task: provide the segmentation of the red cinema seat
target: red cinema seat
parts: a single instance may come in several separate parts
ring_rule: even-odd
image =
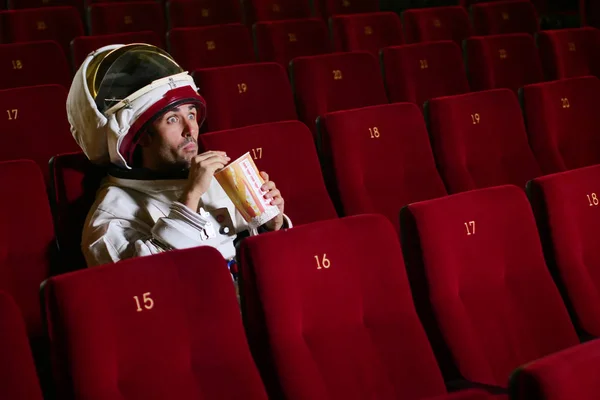
[[[381,12],[375,13],[340,15],[331,17],[330,24],[333,38],[334,46],[337,51],[358,51],[362,50],[370,52],[378,58],[380,50],[385,47],[403,44],[402,29],[400,18],[394,12]]]
[[[307,56],[324,54],[330,52],[329,36],[327,28],[322,19],[314,18],[310,19],[305,19],[278,21],[259,22],[254,25],[254,33],[258,57],[260,61],[267,61],[278,62],[287,70],[290,61],[294,58],[302,56]]]
[[[565,300],[571,311],[575,325],[584,337],[600,337],[600,281],[598,273],[600,269],[600,259],[594,234],[597,225],[600,221],[599,206],[597,183],[600,176],[600,166],[593,166],[537,178],[528,184],[528,191],[537,220],[548,264],[563,291]]]
[[[471,12],[475,34],[480,35],[494,35],[512,33],[524,33],[535,34],[539,29],[537,14],[534,5],[528,0],[508,0],[506,1],[494,1],[477,3],[471,6]]]
[[[509,34],[503,35],[472,37],[466,40],[465,47],[466,63],[471,89],[475,91],[499,88],[509,88],[516,92],[520,88],[526,85],[543,81],[543,74],[537,48],[532,37],[527,34]]]
[[[177,28],[170,31],[168,35],[171,54],[183,68],[191,72],[196,69],[216,67],[254,62],[255,58],[251,36],[247,28],[239,23],[234,24],[187,28]]]
[[[330,112],[388,103],[378,61],[373,55],[367,52],[350,52],[297,58],[292,61],[290,68],[299,117],[315,134],[316,130],[316,118]]]
[[[459,6],[450,6],[448,7],[436,7],[420,9],[410,9],[403,12],[402,16],[406,43],[413,43],[446,40],[452,40],[462,47],[462,41],[471,35],[471,26],[468,15],[464,8]]]
[[[218,250],[207,246],[180,251],[170,251],[158,255],[129,259],[119,263],[56,276],[48,280],[43,292],[48,326],[55,364],[58,392],[61,399],[135,399],[150,398],[158,400],[185,399],[266,399],[265,391],[248,347],[232,281],[225,262]]]
[[[474,93],[439,98],[431,100],[426,107],[429,123],[429,131],[436,162],[449,193],[454,193],[492,186],[511,184],[524,187],[526,182],[542,174],[539,166],[529,146],[519,103],[515,94],[506,89],[499,89]]]
[[[97,35],[112,34],[130,32],[138,32],[150,30],[161,36],[165,33],[165,22],[162,7],[159,2],[151,1],[131,1],[127,2],[98,3],[90,5],[88,9],[89,17],[89,27],[91,35]]]
[[[427,100],[437,97],[461,94],[469,92],[469,86],[462,58],[462,53],[459,47],[452,41],[439,41],[383,48],[381,55],[388,97],[391,102],[409,102],[416,103],[420,108]]]
[[[78,69],[79,67],[91,52],[108,45],[117,44],[146,43],[160,47],[164,47],[163,39],[153,31],[143,31],[141,32],[131,32],[116,34],[89,36],[83,36],[75,38],[71,43],[71,53],[75,69]]]
[[[202,94],[209,105],[205,127],[208,131],[212,131],[236,128],[256,124],[297,119],[292,92],[285,70],[278,63],[257,63],[226,67],[203,69],[194,71],[194,78]]]
[[[258,125],[242,128],[211,133],[201,135],[199,139],[205,149],[224,151],[234,160],[249,151],[259,169],[268,173],[270,177],[277,185],[285,201],[285,212],[290,218],[294,226],[337,217],[335,210],[327,192],[321,173],[319,161],[311,133],[305,125],[298,121],[282,122]]]
[[[84,35],[84,30],[80,15],[77,9],[73,7],[45,7],[41,8],[8,11],[2,14],[4,27],[3,28],[6,42],[26,42],[52,40],[58,43],[62,49],[65,55],[69,54],[69,47],[73,38]]]
[[[580,77],[526,86],[522,92],[522,99],[528,131],[530,145],[544,173],[553,173],[583,167],[600,163],[600,117],[595,106],[600,92],[600,80],[595,77]]]
[[[69,89],[71,82],[71,74],[67,60],[63,51],[57,43],[50,41],[35,42],[10,44],[0,44],[0,59],[5,60],[0,67],[0,89],[4,89],[49,84],[57,84]]]
[[[256,359],[264,362],[263,376],[266,382],[275,382],[271,387],[271,398],[304,399],[371,399],[386,400],[399,399],[432,400],[485,399],[490,397],[484,392],[465,392],[448,395],[433,353],[414,307],[405,271],[399,242],[392,226],[385,218],[375,215],[365,215],[315,223],[276,233],[249,238],[243,242],[241,269],[247,301],[242,303],[250,343]]]
[[[46,188],[38,166],[30,160],[0,161],[0,177],[5,188],[10,188],[11,195],[0,196],[0,290],[7,292],[12,296],[23,315],[28,335],[33,345],[45,336],[40,310],[39,293],[40,284],[50,275],[51,264],[54,260],[55,240],[52,219],[46,195]],[[2,323],[0,337],[8,325]],[[5,378],[0,375],[0,382]],[[1,352],[4,360],[5,353]],[[8,399],[12,397],[1,397]]]
[[[590,75],[600,76],[600,59],[597,54],[596,50],[600,44],[600,30],[590,27],[581,28],[541,31],[537,37],[537,44],[539,48],[540,55],[547,79],[551,80]]]
[[[0,397],[9,400],[43,400],[30,347],[24,322],[21,313],[11,297],[6,292],[0,292],[0,327],[0,352],[2,356],[2,362],[0,366]]]
[[[580,343],[566,308],[546,266],[531,207],[522,188],[510,185],[477,190],[409,205],[401,212],[402,239],[408,274],[415,294],[415,302],[431,341],[439,345],[439,361],[450,380],[456,375],[469,381],[505,388],[513,370],[527,363]]]
[[[255,22],[264,21],[285,20],[294,19],[309,18],[313,16],[311,4],[311,0],[247,0],[246,24],[250,26]]]
[[[62,273],[85,268],[86,262],[81,250],[82,234],[86,218],[96,198],[96,193],[105,174],[103,169],[92,164],[83,153],[69,153],[57,155],[50,160],[50,203],[53,216],[60,261],[58,273]]]
[[[70,133],[70,128],[65,110],[67,94],[66,89],[57,85],[45,85],[4,90],[0,90],[0,110],[5,110],[3,116],[0,120],[0,136],[4,144],[0,148],[0,160],[31,159],[38,164],[48,183],[48,163],[51,157],[58,153],[81,150]]]
[[[344,14],[365,13],[376,12],[380,11],[379,6],[377,1],[367,0],[320,0],[320,5],[322,16],[329,17],[336,15]],[[318,0],[313,3],[318,5]]]
[[[517,369],[510,379],[511,392],[516,400],[559,400],[564,399],[595,400],[600,390],[600,377],[597,366],[600,362],[600,342],[596,340],[543,358],[535,362]]]
[[[218,25],[241,22],[240,8],[240,2],[233,0],[170,0],[166,3],[167,17],[169,29],[187,27],[192,27],[212,25]]]
[[[404,103],[368,107],[356,110],[340,111],[327,114],[320,119],[319,125],[324,165],[331,189],[344,215],[379,213],[387,217],[399,232],[399,213],[401,208],[410,203],[442,196],[446,194],[443,182],[438,174],[430,145],[426,126],[419,108],[413,104]]]

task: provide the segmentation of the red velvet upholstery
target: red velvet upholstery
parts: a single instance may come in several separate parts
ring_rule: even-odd
[[[593,75],[600,76],[600,59],[596,51],[600,45],[600,30],[589,27],[584,28],[566,29],[543,31],[538,34],[537,41],[542,62],[548,80],[552,80],[580,76]]]
[[[440,41],[400,46],[389,47],[382,50],[382,60],[388,97],[391,102],[409,102],[416,103],[420,108],[427,100],[437,97],[460,94],[469,92],[469,86],[463,62],[461,49],[453,41]]]
[[[378,1],[368,0],[320,0],[321,10],[322,15],[326,17],[330,17],[334,15],[344,14],[363,13],[375,12],[379,11]]]
[[[42,396],[23,320],[20,311],[8,293],[0,292],[0,327],[0,354],[2,354],[2,363],[0,363],[0,398],[8,400],[42,400]]]
[[[247,25],[260,21],[269,21],[294,19],[309,18],[313,16],[310,1],[304,0],[247,0]]]
[[[170,0],[166,3],[167,17],[169,29],[184,27],[191,27],[211,25],[216,25],[241,22],[240,7],[239,1],[231,0]]]
[[[365,52],[352,52],[306,57],[300,57],[292,61],[290,68],[294,87],[299,118],[316,133],[316,119],[324,113],[388,103],[378,61],[372,54]]]
[[[198,70],[194,72],[194,77],[208,105],[206,128],[211,131],[236,128],[256,124],[297,119],[292,92],[285,70],[278,63],[256,63],[236,66]]]
[[[281,21],[258,22],[254,26],[254,32],[258,57],[262,61],[272,61],[280,63],[287,70],[290,61],[296,57],[324,54],[330,52],[329,34],[326,26],[322,19],[314,18],[310,19],[305,19]]]
[[[600,375],[597,368],[600,363],[600,343],[598,340],[580,345],[540,359],[517,370],[511,378],[511,392],[515,400],[560,400],[564,399],[595,400],[600,392]]]
[[[523,364],[579,343],[565,306],[546,266],[531,207],[522,189],[514,186],[499,186],[409,205],[402,213],[402,235],[408,272],[415,289],[417,308],[423,310],[422,319],[426,321],[434,320],[435,328],[429,329],[431,341],[442,341],[449,352],[447,361],[467,380],[497,386],[506,386],[511,371]]]
[[[436,7],[421,9],[410,9],[403,12],[402,17],[405,31],[405,39],[406,43],[412,43],[445,40],[452,40],[462,47],[462,41],[471,35],[471,26],[468,15],[464,8],[459,6],[451,6],[449,7]]]
[[[73,38],[84,35],[84,29],[78,10],[72,7],[43,7],[45,8],[27,9],[4,12],[2,15],[3,27],[5,38],[5,42],[24,42],[50,40],[57,42],[61,47],[65,54],[69,54],[69,46]]]
[[[403,44],[402,28],[400,19],[396,13],[390,12],[380,12],[378,13],[373,13],[342,15],[334,16],[330,19],[330,23],[335,50],[340,51],[356,51],[360,50],[369,51],[378,58],[380,49],[390,46]]]
[[[344,215],[350,215],[368,213],[379,213],[385,215],[399,231],[399,212],[402,207],[410,203],[442,196],[446,194],[443,182],[438,174],[430,145],[426,126],[419,108],[413,104],[405,103],[376,106],[327,114],[320,121],[319,128],[323,144],[325,165],[331,191],[339,202]]]
[[[516,92],[522,86],[543,81],[543,74],[537,49],[532,37],[527,34],[510,34],[479,37],[473,37],[466,40],[465,49],[467,69],[470,81],[471,89],[475,91],[498,88],[509,88]]]
[[[71,75],[69,65],[63,51],[57,43],[50,41],[42,41],[40,42],[35,42],[12,44],[4,44],[0,45],[0,59],[5,60],[0,66],[0,89],[6,89],[27,86],[41,85],[46,84],[58,84],[69,89],[71,82]]]
[[[544,173],[553,173],[600,163],[600,115],[597,110],[597,100],[600,93],[600,80],[595,77],[579,77],[527,86],[523,89],[522,96],[530,144]]]
[[[46,85],[3,90],[0,90],[0,110],[4,110],[3,118],[0,118],[0,136],[3,144],[0,148],[0,160],[30,159],[35,161],[39,166],[44,176],[48,181],[48,163],[51,157],[60,152],[76,151],[80,150],[71,134],[65,111],[67,93],[65,88],[57,85]]]
[[[102,47],[109,45],[118,43],[122,44],[141,43],[151,44],[160,47],[164,47],[164,41],[157,33],[150,31],[143,31],[141,32],[131,32],[115,34],[88,36],[83,36],[75,38],[71,43],[71,53],[75,69],[78,69],[88,55],[92,52]]]
[[[160,3],[153,1],[132,1],[130,2],[120,2],[93,4],[89,6],[90,35],[95,35],[110,34],[151,30],[162,36],[165,31],[165,24],[162,6]]]
[[[527,142],[527,137],[518,101],[514,93],[506,89],[494,90],[434,99],[428,105],[429,131],[435,156],[439,170],[449,192],[454,193],[480,188],[505,184],[513,184],[524,188],[527,181],[541,175],[541,170]]]
[[[43,336],[43,329],[40,316],[39,289],[41,283],[48,277],[55,243],[53,226],[44,183],[38,166],[30,161],[20,160],[0,163],[0,180],[5,188],[10,188],[11,195],[0,196],[0,290],[7,291],[14,299],[23,313],[29,337],[33,340]]]
[[[575,324],[585,333],[596,337],[600,335],[600,279],[598,273],[600,269],[600,256],[597,250],[597,241],[594,233],[600,221],[598,214],[597,183],[600,176],[600,166],[593,166],[534,179],[528,186],[529,192],[540,230],[549,266],[555,271],[561,285],[565,290],[565,297],[573,312]]]
[[[238,23],[233,24],[190,28],[176,28],[169,32],[170,53],[186,70],[191,71],[200,68],[208,68],[255,62],[252,40],[248,28]]]
[[[51,161],[50,166],[51,188],[50,199],[60,257],[59,273],[85,268],[86,263],[81,250],[81,238],[86,217],[96,197],[96,192],[100,185],[100,180],[105,175],[102,169],[93,165],[82,152],[56,155]]]
[[[248,298],[243,306],[248,323],[250,344],[266,341],[270,349],[269,353],[259,355],[271,363],[285,399],[402,399],[413,400],[442,395],[446,392],[443,380],[413,304],[396,233],[390,223],[381,216],[365,215],[311,224],[281,232],[249,238],[242,244],[242,265],[243,287]]]
[[[258,125],[237,129],[206,134],[200,136],[200,141],[206,150],[214,150],[225,151],[234,160],[247,152],[251,154],[260,170],[267,172],[272,180],[276,183],[285,200],[285,212],[291,219],[294,226],[326,219],[338,218],[325,187],[314,143],[310,132],[305,125],[297,121],[289,121],[269,124]]]
[[[88,269],[51,278],[45,287],[44,296],[58,384],[60,399],[135,399],[150,398],[158,400],[185,399],[267,399],[264,389],[248,348],[232,281],[225,262],[218,251],[208,246],[180,251],[172,251],[154,256],[129,259],[116,264]]]
[[[528,0],[507,0],[505,1],[495,1],[478,3],[471,6],[471,12],[475,34],[480,35],[494,35],[512,33],[524,33],[535,34],[539,29],[537,14],[534,5]]]

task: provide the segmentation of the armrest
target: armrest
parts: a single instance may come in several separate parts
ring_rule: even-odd
[[[573,399],[582,400],[592,400],[598,398],[600,378],[600,340],[595,340],[566,349],[525,365],[514,371],[509,382],[509,391],[511,399],[544,400]]]
[[[446,381],[446,386],[449,392],[453,392],[461,390],[472,389],[479,389],[485,391],[490,394],[494,394],[503,395],[508,394],[508,390],[503,387],[491,385],[465,380]]]

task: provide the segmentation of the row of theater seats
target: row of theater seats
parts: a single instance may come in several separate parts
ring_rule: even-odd
[[[362,215],[318,222],[245,240],[240,251],[242,324],[234,291],[224,260],[216,250],[205,247],[128,260],[121,263],[52,277],[43,284],[44,330],[48,331],[58,398],[132,399],[237,398],[252,399],[279,398],[302,399],[420,399],[443,400],[505,398],[509,387],[511,399],[596,400],[600,341],[585,342],[600,335],[597,268],[599,260],[594,232],[600,220],[597,183],[600,179],[599,165],[534,179],[528,185],[529,202],[521,187],[498,186],[410,204],[400,212],[402,246],[391,223],[379,215]],[[28,228],[39,221],[44,185],[38,167],[30,161],[0,162],[0,178],[20,189],[13,197],[2,197],[1,220],[9,233],[2,243],[12,249],[41,250],[51,233]],[[8,296],[0,294],[0,346],[3,356],[0,377],[0,396],[13,400],[40,399],[25,328],[17,307]],[[22,263],[21,269],[29,280],[36,269]],[[448,394],[444,379],[450,388],[479,388]],[[2,269],[10,282],[23,279]]]
[[[508,184],[524,187],[526,182],[544,175],[600,163],[597,129],[600,124],[592,103],[600,94],[600,81],[594,77],[584,77],[529,86],[524,89],[525,109],[528,127],[526,131],[518,101],[513,92],[503,89],[439,98],[430,100],[428,118],[429,132],[418,106],[406,102],[324,114],[320,124],[320,154],[316,151],[313,136],[305,125],[297,121],[286,121],[202,134],[199,139],[202,150],[225,150],[233,159],[249,151],[259,168],[269,173],[286,198],[286,212],[297,226],[341,216],[374,213],[385,215],[399,231],[398,213],[403,205],[479,188]],[[11,196],[2,196],[2,220],[7,235],[2,241],[6,279],[0,279],[0,287],[14,293],[25,314],[32,337],[40,333],[39,307],[36,295],[40,282],[48,276],[86,267],[80,249],[84,220],[93,202],[103,171],[93,167],[81,152],[55,156],[46,179],[21,174],[15,169],[7,169],[1,181],[12,190]],[[36,148],[54,144],[47,134],[35,134],[32,128],[14,131],[1,149],[4,153],[0,159],[34,158]],[[47,173],[47,160],[51,154],[37,159],[39,169]],[[36,227],[35,234],[26,234],[31,228],[24,218],[31,218]],[[591,189],[587,195],[594,206],[597,192]],[[49,187],[50,206],[45,196],[44,180]],[[53,251],[55,237],[59,252]],[[21,277],[19,271],[28,271],[26,277]],[[74,141],[68,137],[71,147],[76,148]]]

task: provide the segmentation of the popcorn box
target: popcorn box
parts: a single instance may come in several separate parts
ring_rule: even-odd
[[[215,177],[242,216],[248,224],[250,228],[255,229],[274,218],[279,214],[279,209],[275,206],[269,204],[267,199],[263,197],[265,193],[261,188],[264,182],[250,154],[246,153],[215,174]]]

